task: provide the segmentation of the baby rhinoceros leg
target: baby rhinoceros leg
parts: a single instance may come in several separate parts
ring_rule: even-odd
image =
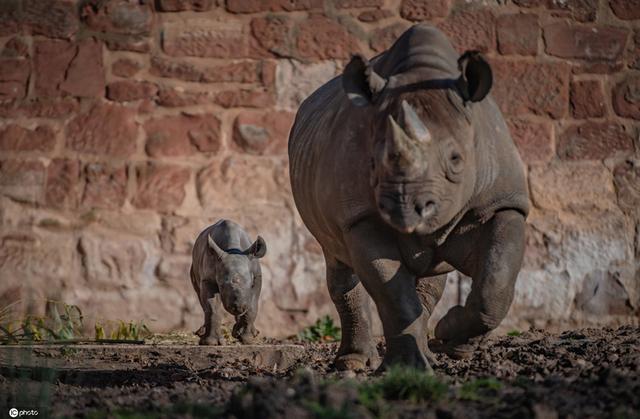
[[[195,333],[200,337],[199,341],[199,345],[220,345],[224,344],[224,339],[222,334],[221,325],[222,304],[219,293],[212,295],[208,291],[200,294],[200,300],[204,313],[204,325]]]
[[[340,346],[335,359],[335,367],[341,370],[360,370],[377,363],[378,353],[371,336],[370,311],[364,288],[351,268],[340,262],[325,252],[327,284],[331,298],[335,305],[341,321],[342,335]]]
[[[257,308],[252,307],[245,313],[236,317],[236,322],[232,330],[232,336],[244,344],[252,344],[256,343],[259,332],[254,325],[257,313]]]
[[[498,213],[477,232],[474,240],[467,240],[475,245],[468,259],[469,265],[466,270],[472,275],[472,288],[464,306],[455,306],[438,322],[435,331],[439,346],[431,346],[433,350],[443,352],[454,358],[470,357],[478,344],[489,332],[497,327],[507,314],[513,299],[516,280],[522,262],[525,244],[524,239],[525,220],[523,215],[513,210],[505,210]]]

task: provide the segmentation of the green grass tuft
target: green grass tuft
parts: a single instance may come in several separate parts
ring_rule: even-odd
[[[470,381],[463,384],[460,388],[458,394],[459,398],[464,400],[479,401],[489,401],[495,397],[497,393],[503,386],[501,382],[494,378],[483,378],[471,381]]]
[[[327,315],[317,320],[315,324],[303,329],[298,335],[298,339],[302,341],[315,342],[330,342],[339,341],[341,338],[341,329],[335,325],[333,319]]]

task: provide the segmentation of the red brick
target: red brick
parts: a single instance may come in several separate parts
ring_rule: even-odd
[[[252,13],[268,11],[276,12],[277,11],[286,11],[307,10],[322,9],[323,5],[323,0],[227,0],[226,3],[227,10],[233,13]]]
[[[154,56],[151,60],[151,74],[162,77],[179,79],[186,81],[208,83],[225,83],[229,82],[246,83],[255,83],[260,81],[264,66],[258,61],[241,61],[218,65],[200,66],[191,63],[164,59]]]
[[[45,192],[45,201],[47,205],[58,208],[73,208],[77,205],[79,182],[79,171],[80,165],[78,160],[64,159],[53,159],[47,169],[47,178]]]
[[[221,148],[220,135],[220,122],[214,115],[196,115],[183,114],[176,116],[167,116],[147,121],[144,126],[147,135],[146,150],[151,157],[173,156],[188,156],[199,152],[204,153],[216,153]]]
[[[419,21],[432,20],[436,18],[442,18],[448,15],[451,4],[451,0],[403,0],[400,9],[400,15],[405,19],[413,21]]]
[[[353,8],[376,7],[382,7],[384,4],[384,0],[334,0],[334,4],[336,8],[340,9]]]
[[[613,170],[614,180],[619,206],[624,212],[637,217],[638,211],[640,207],[640,161],[631,159],[619,163]]]
[[[208,92],[196,91],[186,91],[181,88],[172,88],[166,87],[160,89],[158,95],[156,102],[158,105],[168,107],[180,107],[212,103],[214,95]]]
[[[135,195],[132,200],[132,205],[138,208],[151,209],[161,212],[169,212],[178,208],[182,203],[185,197],[185,186],[190,177],[190,173],[189,169],[172,165],[152,163],[140,164],[136,169],[136,179],[137,189]]]
[[[593,60],[591,61],[584,61],[579,63],[579,65],[574,65],[572,71],[575,74],[582,74],[586,73],[591,74],[609,74],[614,73],[620,71],[623,67],[623,63],[620,61],[615,62],[611,61],[599,60]]]
[[[557,148],[558,155],[563,159],[570,160],[600,160],[611,156],[621,151],[633,151],[633,139],[623,126],[613,123],[585,122],[585,123],[573,126],[567,129],[560,137]]]
[[[0,117],[18,118],[16,117],[59,118],[64,117],[76,112],[79,106],[77,100],[68,97],[57,99],[45,99],[37,98],[30,100],[21,101],[12,103],[0,104]]]
[[[233,137],[234,143],[247,153],[260,155],[269,154],[286,154],[288,135],[295,115],[289,112],[281,111],[276,112],[270,111],[264,111],[262,112],[246,112],[239,114],[235,121]]]
[[[215,103],[225,108],[249,107],[252,108],[265,108],[275,105],[275,99],[274,95],[271,91],[264,89],[241,89],[237,90],[229,90],[218,93],[215,97]]]
[[[18,57],[27,58],[29,55],[29,47],[23,38],[19,37],[14,37],[9,40],[5,44],[1,54],[4,57],[8,57],[13,58]]]
[[[437,25],[442,30],[448,35],[455,48],[461,52],[465,50],[478,50],[484,52],[495,50],[496,39],[495,30],[495,18],[489,10],[483,9],[465,9],[453,13],[443,22]]]
[[[106,155],[117,157],[127,157],[135,152],[138,129],[134,119],[135,114],[130,109],[119,105],[103,104],[95,104],[92,108],[74,117],[67,126],[66,132],[67,140],[66,147],[71,150],[84,153]]]
[[[293,42],[292,38],[293,24],[292,20],[286,16],[267,16],[252,19],[251,26],[252,39],[258,50],[281,57],[288,57],[292,56],[293,48]]]
[[[637,69],[640,70],[640,29],[636,29],[635,32],[633,45],[628,49],[627,60],[628,66],[633,69]]]
[[[358,20],[368,23],[377,22],[384,19],[392,17],[395,14],[391,10],[383,9],[376,9],[372,10],[362,11],[358,16]]]
[[[23,0],[23,21],[26,31],[34,35],[42,35],[53,38],[70,38],[79,30],[79,23],[76,10],[76,0]]]
[[[108,49],[114,51],[128,51],[142,53],[148,53],[151,49],[151,45],[149,39],[142,36],[122,36],[118,37],[110,37],[104,41]]]
[[[525,163],[546,162],[552,159],[554,155],[553,137],[552,126],[549,121],[539,122],[516,118],[507,120],[511,135],[519,151],[520,155]]]
[[[575,81],[571,83],[570,101],[573,117],[580,119],[584,119],[592,117],[603,117],[606,112],[604,93],[603,87],[601,81],[597,80],[587,80],[583,81]]]
[[[60,90],[67,94],[78,97],[84,97],[103,96],[105,87],[105,79],[102,56],[102,43],[94,40],[84,40],[77,45],[77,49],[75,55],[66,70],[66,75],[64,80],[60,86]],[[46,73],[42,73],[41,67],[38,75],[46,77]]]
[[[30,62],[22,58],[2,58],[0,61],[0,100],[11,99],[20,99],[26,97],[29,77],[31,72]]]
[[[112,165],[107,163],[95,162],[86,165],[83,172],[85,181],[85,185],[82,197],[82,205],[86,207],[90,207],[110,209],[116,209],[122,207],[126,198],[127,178],[126,166],[122,165]]]
[[[493,60],[492,65],[494,73],[494,83],[492,93],[503,112],[508,115],[519,115],[529,113],[540,115],[548,115],[556,119],[563,117],[566,113],[569,95],[569,81],[570,65],[563,63],[534,63],[518,60]]]
[[[107,86],[107,98],[114,101],[125,102],[146,99],[151,99],[155,98],[158,92],[158,88],[154,83],[143,81],[134,81],[124,80],[111,83]]]
[[[353,54],[361,50],[357,39],[352,35],[339,23],[324,16],[314,15],[299,24],[297,31],[296,45],[298,55],[304,58],[327,59],[347,59]]]
[[[537,55],[539,33],[538,16],[533,14],[510,14],[508,15],[501,15],[497,20],[497,34],[498,48],[501,54],[508,55],[512,54],[529,55]]]
[[[124,77],[128,78],[133,76],[137,74],[142,68],[142,64],[135,60],[127,58],[123,58],[116,61],[112,66],[112,74],[113,74],[119,77]]]
[[[156,3],[159,11],[166,12],[191,11],[195,11],[199,12],[206,11],[210,10],[214,4],[214,0],[158,0]]]
[[[6,36],[15,34],[21,31],[21,19],[20,15],[21,5],[21,0],[5,0],[0,2],[0,36]]]
[[[619,18],[625,20],[633,20],[640,19],[640,0],[609,0],[609,4],[615,15]]]
[[[595,21],[598,8],[598,0],[564,0],[560,1],[556,0],[514,0],[515,4],[520,6],[529,8],[536,7],[545,7],[552,10],[552,14],[555,16],[567,17],[582,22]]]
[[[594,60],[615,60],[620,57],[625,47],[628,30],[615,27],[599,25],[579,25],[562,22],[548,25],[544,27],[545,51],[551,55],[563,58],[572,58]]]
[[[634,76],[630,75],[625,79],[616,85],[613,90],[613,107],[615,111],[619,116],[640,120],[640,76]]]
[[[0,130],[0,150],[7,151],[38,151],[43,152],[52,151],[55,146],[55,133],[53,129],[46,125],[40,125],[33,130],[25,128],[15,124],[11,124]]]
[[[202,23],[205,21],[187,22],[166,24],[163,31],[162,44],[164,52],[171,56],[187,56],[221,58],[242,58],[248,56],[248,38],[243,32],[242,24],[234,22],[220,22]]]
[[[104,92],[104,72],[102,66],[102,43],[92,40],[85,40],[76,45],[70,42],[62,41],[47,41],[37,41],[35,45],[35,67],[36,77],[35,90],[37,95],[43,97],[57,96],[69,94],[81,97],[94,96],[102,96]]]
[[[45,169],[43,164],[38,161],[12,160],[0,161],[0,194],[21,202],[37,203],[42,202],[45,180]]]
[[[151,2],[144,2],[125,0],[111,0],[107,1],[97,0],[89,0],[84,3],[80,14],[83,21],[91,30],[105,33],[137,36],[149,34],[153,23],[153,12],[151,8]]]
[[[408,29],[410,25],[403,23],[395,23],[386,27],[375,30],[371,36],[370,47],[376,52],[382,52],[391,47],[398,37]]]

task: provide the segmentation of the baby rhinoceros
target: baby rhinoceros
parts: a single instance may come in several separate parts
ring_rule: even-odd
[[[252,244],[248,235],[240,225],[232,221],[223,219],[208,227],[200,233],[194,245],[190,273],[192,283],[204,312],[204,324],[196,333],[200,338],[199,345],[219,345],[224,341],[221,330],[222,307],[236,318],[232,332],[232,336],[246,344],[254,342],[258,332],[254,326],[258,308],[258,303],[261,286],[261,269],[259,261],[266,253],[266,242],[259,236]]]

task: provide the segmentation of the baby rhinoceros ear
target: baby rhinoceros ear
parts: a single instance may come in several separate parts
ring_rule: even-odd
[[[260,236],[258,236],[255,242],[246,250],[244,252],[245,255],[256,258],[261,258],[265,255],[267,250],[265,240]]]

